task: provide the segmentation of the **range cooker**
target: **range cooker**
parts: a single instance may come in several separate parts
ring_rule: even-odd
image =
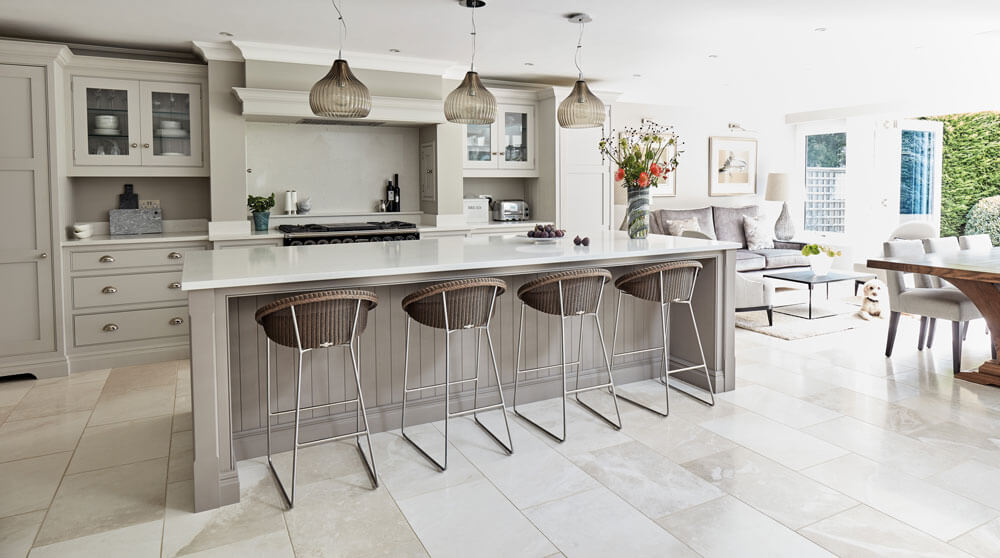
[[[284,233],[284,246],[317,245],[368,242],[375,242],[413,240],[420,239],[415,224],[401,221],[381,222],[291,225],[281,225],[277,228]]]

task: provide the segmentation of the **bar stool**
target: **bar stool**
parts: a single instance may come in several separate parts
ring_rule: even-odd
[[[267,403],[267,463],[290,510],[294,504],[298,449],[327,442],[353,437],[374,489],[378,487],[377,473],[372,450],[368,420],[361,389],[359,366],[359,337],[366,327],[368,311],[377,306],[377,296],[368,290],[334,290],[305,294],[277,300],[258,309],[254,317],[266,333],[267,377],[266,399]],[[350,352],[358,397],[349,400],[302,407],[302,360],[304,354],[313,350],[344,346]],[[357,403],[357,431],[349,433],[300,443],[300,412],[351,403]],[[272,411],[271,398],[271,343],[297,349],[297,371],[295,379],[296,403],[294,410]],[[286,491],[271,460],[271,418],[293,413],[295,413],[291,492]],[[363,452],[359,438],[363,435],[367,437],[368,457]]]
[[[505,408],[505,403],[489,327],[496,298],[506,291],[506,282],[492,277],[452,281],[433,285],[411,293],[402,300],[402,309],[408,314],[404,355],[404,374],[401,431],[402,436],[424,456],[443,472],[447,469],[448,451],[448,427],[450,418],[472,414],[475,421],[508,455],[513,454],[513,446]],[[445,387],[445,406],[444,451],[443,464],[435,459],[405,433],[405,419],[407,394],[436,388]],[[445,382],[413,388],[408,388],[410,330],[412,320],[429,327],[445,330]],[[451,335],[470,330],[476,330],[476,377],[452,382],[450,359]],[[479,406],[478,401],[480,374],[480,350],[482,335],[485,331],[500,400],[498,404]],[[450,386],[468,383],[474,382],[473,406],[469,409],[457,412],[450,412]],[[507,445],[503,442],[479,420],[478,412],[500,408],[507,432]]]
[[[598,314],[604,286],[613,277],[609,271],[596,268],[589,268],[551,274],[527,282],[517,291],[522,303],[515,366],[515,379],[513,409],[517,415],[558,441],[563,442],[566,438],[566,396],[572,393],[578,403],[617,430],[621,430],[621,417],[619,412],[610,363]],[[517,410],[517,396],[520,375],[551,368],[562,367],[562,435],[558,436]],[[561,363],[527,369],[520,369],[521,343],[524,330],[525,307],[530,307],[540,312],[560,317]],[[579,384],[584,317],[594,318],[609,379],[607,383],[581,388]],[[580,399],[580,393],[609,387],[614,402],[617,419],[616,423]],[[580,317],[580,334],[576,361],[566,362],[566,320],[576,316]],[[567,366],[576,366],[575,386],[572,390],[567,387]]]
[[[617,396],[631,403],[662,416],[669,416],[669,394],[670,388],[669,375],[701,368],[705,373],[710,399],[706,401],[682,389],[677,390],[708,405],[714,406],[714,390],[708,372],[701,341],[691,301],[699,272],[703,266],[697,261],[677,261],[642,268],[625,274],[618,278],[615,284],[619,291],[611,358],[612,366],[616,356],[624,356],[656,351],[663,351],[663,367],[659,380],[665,387],[666,412],[663,412],[623,395]],[[615,353],[623,293],[642,300],[660,303],[663,347]],[[672,304],[682,304],[688,307],[701,358],[701,364],[670,370],[669,365],[670,358],[667,340],[667,325]]]

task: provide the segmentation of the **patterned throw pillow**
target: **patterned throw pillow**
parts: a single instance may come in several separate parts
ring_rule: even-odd
[[[675,236],[681,236],[684,231],[695,231],[700,232],[700,228],[696,218],[688,218],[690,219],[672,220],[665,220],[664,223],[668,235]]]
[[[770,249],[774,248],[774,244],[771,232],[766,230],[762,225],[758,217],[744,216],[743,221],[744,232],[747,240],[747,249],[752,251],[755,250]]]

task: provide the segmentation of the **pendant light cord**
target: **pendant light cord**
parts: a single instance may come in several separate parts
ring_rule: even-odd
[[[580,24],[580,30],[578,38],[578,42],[575,53],[574,60],[575,65],[578,71],[578,79],[581,80],[583,79],[583,74],[581,66],[582,37],[583,37],[585,23],[581,21]]]
[[[472,38],[472,56],[470,66],[470,71],[474,71],[475,66],[474,66],[476,54],[476,47],[477,49],[476,40],[477,34],[475,18],[476,5],[473,4],[471,12],[471,18],[472,30],[471,34]]]
[[[340,7],[339,8],[335,0],[331,0],[333,6],[337,12],[340,25],[338,34],[339,40],[338,55],[338,59],[342,59],[342,50],[344,41],[348,31],[346,22],[342,14]]]

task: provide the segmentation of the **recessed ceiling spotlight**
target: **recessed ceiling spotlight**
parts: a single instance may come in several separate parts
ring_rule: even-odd
[[[717,54],[709,54],[708,57],[710,59],[716,59],[720,56]]]
[[[636,73],[631,76],[634,78],[641,78],[642,76],[642,74]]]
[[[222,31],[218,33],[220,36],[228,38],[234,37],[234,34],[226,31]]]
[[[825,27],[818,27],[813,30],[815,32],[826,32],[828,29]]]
[[[534,66],[534,63],[530,62],[524,62],[523,66],[527,66],[529,67]]]
[[[392,48],[390,48],[389,51],[391,53],[400,53],[400,49]]]

